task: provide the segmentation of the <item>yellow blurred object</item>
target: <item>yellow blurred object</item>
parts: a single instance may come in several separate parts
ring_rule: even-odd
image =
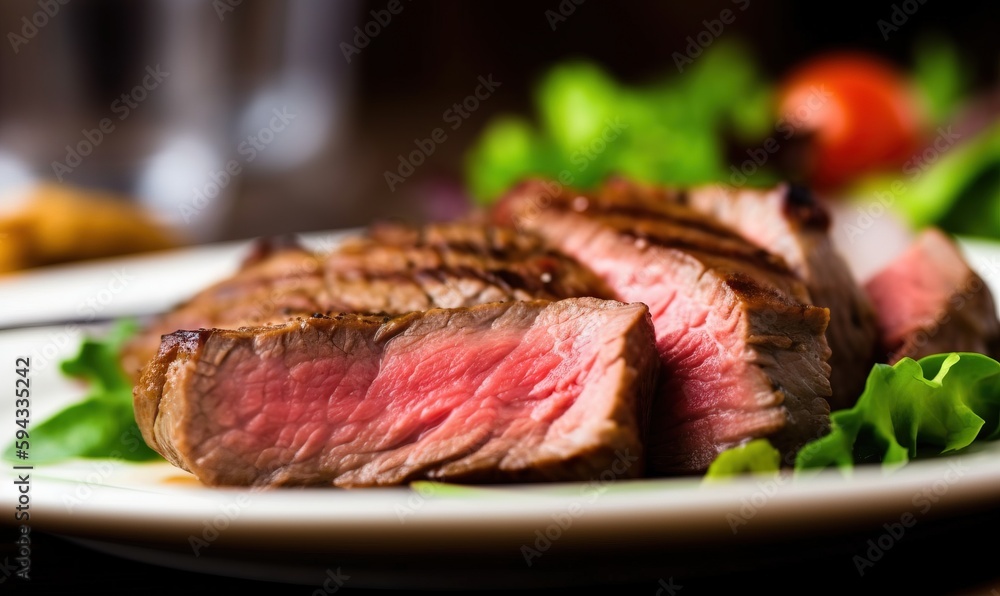
[[[146,213],[125,199],[111,194],[52,184],[42,184],[28,190],[12,201],[10,207],[0,212],[0,274],[32,267],[176,247],[179,242],[160,226],[156,225]]]

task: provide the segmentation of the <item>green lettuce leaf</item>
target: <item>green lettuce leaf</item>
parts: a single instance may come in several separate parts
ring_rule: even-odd
[[[995,123],[972,137],[958,141],[944,152],[933,166],[912,175],[912,181],[893,204],[915,229],[939,222],[954,233],[979,235],[986,237],[1000,237],[1000,203],[997,199],[997,183],[994,174],[1000,166],[1000,123]],[[944,132],[949,132],[950,127],[943,127]]]
[[[725,138],[731,136],[756,143],[773,128],[773,91],[754,61],[748,48],[734,40],[719,40],[683,71],[637,85],[619,81],[594,62],[574,61],[555,66],[540,79],[533,96],[537,122],[503,115],[488,123],[464,161],[467,187],[479,204],[489,204],[517,182],[531,175],[548,177],[575,188],[591,189],[612,175],[625,175],[644,182],[689,185],[727,179],[730,175]]]
[[[1000,423],[1000,363],[984,355],[969,353],[953,353],[929,356],[917,361],[905,358],[893,366],[877,365],[872,370],[863,393],[853,408],[835,412],[831,415],[832,429],[829,434],[803,447],[796,460],[796,470],[836,466],[846,470],[857,464],[878,463],[888,467],[899,466],[920,455],[950,453],[969,446],[976,439],[997,439]]]
[[[545,151],[530,123],[523,119],[511,116],[504,116],[493,120],[481,134],[478,144],[467,154],[466,165],[470,189],[474,197],[481,198],[498,196],[509,187],[512,181],[524,179],[532,175],[542,173],[546,162]]]
[[[776,449],[765,439],[756,439],[743,445],[726,450],[717,457],[710,466],[705,476],[705,480],[717,480],[747,473],[777,473],[780,468],[780,452]]]
[[[927,35],[918,39],[915,48],[915,60],[912,78],[925,100],[925,104],[932,122],[943,122],[954,113],[967,93],[972,76],[967,57],[962,55],[952,41],[939,35]]]
[[[86,338],[83,342],[77,356],[62,363],[61,370],[65,375],[85,381],[89,386],[89,391],[83,400],[64,409],[30,430],[30,463],[52,462],[74,457],[109,458],[137,461],[156,459],[161,457],[145,444],[135,421],[132,400],[132,384],[119,365],[118,355],[126,340],[135,333],[137,326],[134,321],[122,321],[103,339]],[[12,444],[5,454],[9,459],[15,458]]]
[[[917,361],[905,358],[893,366],[881,364],[874,366],[868,378],[865,389],[854,407],[831,414],[832,428],[828,435],[806,444],[798,453],[795,466],[797,476],[835,466],[848,473],[856,465],[877,464],[888,470],[903,465],[912,459],[957,452],[978,440],[1000,439],[1000,363],[982,354],[968,353],[951,353],[929,356]],[[722,478],[748,472],[778,472],[781,457],[766,439],[759,439],[720,454],[707,471],[706,480]]]

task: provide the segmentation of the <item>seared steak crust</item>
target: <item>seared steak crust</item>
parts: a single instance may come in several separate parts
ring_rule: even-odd
[[[277,324],[299,316],[345,312],[399,314],[437,307],[456,308],[497,301],[543,299],[552,300],[578,296],[611,297],[611,291],[589,271],[563,255],[543,247],[538,237],[475,224],[456,223],[414,228],[398,225],[374,226],[367,237],[350,240],[327,255],[313,254],[295,243],[264,244],[238,273],[204,290],[179,307],[155,320],[124,350],[123,368],[135,376],[156,352],[162,336],[178,330],[206,328],[231,328]]]
[[[884,348],[884,360],[892,364],[905,357],[916,359],[932,354],[956,351],[982,353],[1000,359],[1000,323],[994,298],[982,278],[970,269],[955,243],[939,230],[931,228],[923,232],[906,252],[870,280],[865,286],[879,313],[879,326]]]
[[[831,350],[831,409],[852,407],[863,390],[868,374],[876,361],[879,342],[875,311],[866,293],[854,279],[844,259],[836,252],[828,232],[830,221],[825,209],[806,190],[782,184],[767,190],[739,189],[717,186],[708,186],[692,189],[686,195],[686,205],[735,230],[752,243],[781,257],[806,286],[813,305],[830,309],[830,323],[825,334]]]
[[[594,194],[552,189],[552,184],[535,180],[518,186],[493,211],[497,222],[542,235],[551,245],[591,268],[614,291],[618,300],[644,302],[650,307],[663,367],[660,390],[654,400],[648,463],[655,473],[702,473],[720,451],[756,437],[769,437],[785,454],[792,454],[804,443],[829,431],[829,349],[825,336],[830,311],[811,305],[808,291],[782,259],[746,241],[739,234],[677,201],[665,201],[624,185],[611,185]]]
[[[315,316],[276,326],[184,331],[165,336],[157,355],[146,367],[134,392],[136,419],[147,443],[174,464],[188,470],[208,485],[333,485],[347,487],[397,484],[420,478],[469,482],[588,480],[610,473],[619,478],[636,477],[644,471],[642,432],[659,364],[647,306],[581,298],[554,302],[541,301],[493,303],[469,308],[433,309],[397,317],[352,315]]]

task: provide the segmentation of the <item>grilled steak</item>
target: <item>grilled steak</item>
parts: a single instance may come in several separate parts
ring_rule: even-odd
[[[935,353],[958,351],[977,352],[1000,358],[1000,324],[994,299],[982,279],[969,268],[955,244],[939,230],[930,229],[923,232],[907,251],[868,282],[866,288],[876,308],[887,361],[892,364],[904,357],[916,359]]]
[[[830,317],[827,309],[809,305],[809,294],[782,260],[746,241],[735,232],[679,203],[644,199],[625,188],[606,187],[602,193],[585,195],[565,190],[550,182],[533,181],[520,185],[500,202],[493,213],[497,221],[541,234],[557,248],[591,268],[610,286],[620,301],[645,303],[650,307],[663,368],[661,386],[654,400],[647,460],[652,471],[664,473],[702,472],[721,450],[757,437],[769,437],[785,454],[793,454],[803,443],[826,433],[829,426],[829,349],[824,334]]]
[[[122,359],[125,370],[135,375],[157,352],[161,336],[179,330],[271,325],[309,314],[347,312],[399,314],[436,307],[453,308],[505,300],[556,299],[580,296],[611,297],[611,291],[589,271],[559,253],[543,247],[539,238],[510,230],[472,224],[436,224],[417,229],[396,225],[374,226],[368,236],[347,242],[328,255],[313,254],[296,244],[262,245],[237,274],[199,293],[189,301],[150,324],[125,350]]]
[[[852,407],[863,390],[869,371],[877,359],[878,333],[874,309],[867,295],[854,279],[845,261],[835,250],[829,234],[829,216],[808,192],[800,188],[780,185],[770,190],[740,190],[718,186],[699,187],[688,192],[664,193],[670,199],[683,202],[697,211],[731,227],[752,243],[782,257],[805,284],[814,305],[830,309],[830,321],[825,335],[831,350],[831,409]]]
[[[469,308],[439,309],[397,317],[350,315],[312,317],[281,325],[228,330],[181,331],[164,337],[160,350],[144,371],[134,393],[136,418],[146,442],[177,466],[187,469],[208,485],[333,485],[347,487],[396,484],[419,478],[471,482],[591,479],[610,472],[618,477],[638,477],[643,468],[641,432],[658,365],[649,312],[645,305],[584,298],[552,302],[539,301],[494,303]]]
[[[463,223],[412,228],[396,225],[373,226],[368,237],[350,241],[327,257],[324,263],[325,282],[335,303],[332,310],[350,312],[371,312],[397,314],[436,307],[453,308],[505,300],[555,299],[583,296],[610,298],[612,293],[594,274],[561,254],[544,246],[540,238],[529,234],[518,234],[516,230]]]

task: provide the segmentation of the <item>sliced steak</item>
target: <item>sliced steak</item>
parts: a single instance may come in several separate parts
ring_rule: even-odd
[[[622,478],[639,476],[643,469],[642,433],[658,364],[649,312],[645,305],[581,298],[568,300],[494,303],[469,308],[435,309],[394,318],[356,315],[319,316],[275,326],[225,330],[181,331],[164,337],[158,354],[145,369],[134,392],[136,419],[147,443],[174,464],[188,470],[208,485],[333,485],[345,487],[398,484],[419,478],[466,482],[584,480],[610,473]]]
[[[829,319],[828,309],[808,305],[808,293],[783,260],[746,241],[735,232],[679,203],[637,200],[628,189],[608,187],[598,194],[581,194],[558,188],[554,183],[535,181],[520,185],[501,201],[493,213],[498,221],[543,235],[552,245],[594,270],[612,289],[619,300],[646,303],[650,308],[663,367],[661,387],[654,401],[647,459],[652,470],[661,473],[703,472],[720,451],[756,437],[769,437],[786,454],[794,453],[802,444],[829,431],[829,349],[824,335]]]
[[[705,214],[734,229],[752,243],[782,257],[805,284],[814,305],[830,309],[830,321],[825,335],[831,350],[831,409],[852,407],[863,390],[869,373],[878,356],[878,331],[874,309],[866,293],[854,279],[844,259],[836,252],[829,234],[830,219],[826,211],[807,190],[782,184],[768,190],[740,189],[718,186],[707,186],[692,189],[688,192],[663,193],[669,200],[682,201],[698,212]]]
[[[591,272],[565,256],[545,246],[539,237],[509,229],[465,223],[432,225],[420,228],[391,225],[374,226],[368,236],[350,241],[325,259],[324,268],[326,285],[338,303],[334,310],[396,314],[436,307],[454,308],[505,300],[556,299],[581,296],[611,298],[611,291]]]
[[[122,368],[134,378],[156,353],[162,336],[178,330],[217,327],[259,326],[284,322],[295,315],[325,312],[330,303],[322,273],[322,259],[296,244],[273,245],[267,241],[256,246],[247,262],[236,274],[205,289],[183,304],[150,322],[125,347],[121,356]]]
[[[915,359],[937,353],[959,351],[983,353],[1000,359],[1000,325],[995,302],[989,289],[981,278],[969,268],[958,248],[947,236],[937,229],[924,230],[907,251],[868,282],[866,289],[877,310],[880,330],[885,348],[885,360],[891,364],[906,356]]]
[[[208,288],[174,310],[158,318],[127,346],[122,359],[124,368],[135,376],[157,351],[161,336],[177,330],[271,325],[309,314],[348,312],[398,314],[437,307],[456,308],[497,301],[540,299],[553,300],[578,296],[611,297],[611,292],[593,273],[564,256],[542,246],[539,237],[481,225],[458,223],[431,225],[420,229],[391,225],[374,226],[368,236],[350,241],[327,255],[316,255],[293,243],[260,245],[239,273]]]

